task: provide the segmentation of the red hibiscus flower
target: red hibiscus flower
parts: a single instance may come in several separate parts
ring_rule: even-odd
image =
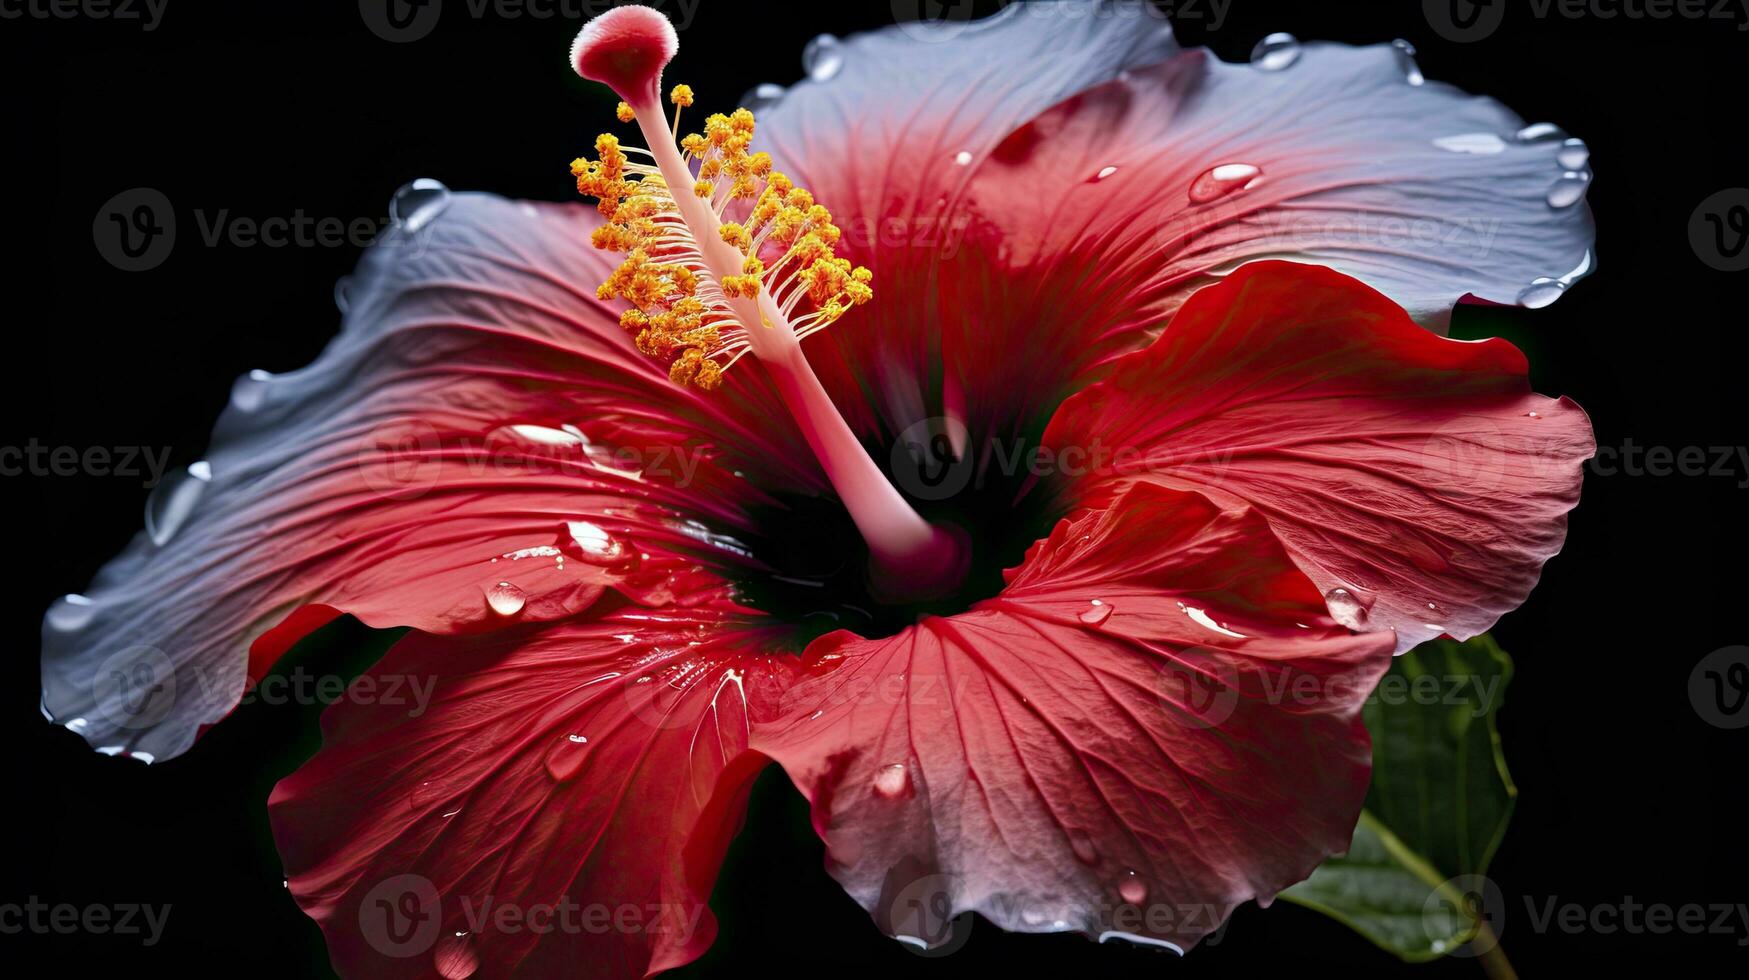
[[[345,975],[644,975],[692,961],[715,934],[705,902],[754,775],[775,760],[809,799],[832,874],[896,938],[926,946],[942,938],[924,910],[979,913],[1000,926],[1190,948],[1243,900],[1267,899],[1346,846],[1368,782],[1369,746],[1357,709],[1393,654],[1433,635],[1473,636],[1523,600],[1562,541],[1592,433],[1577,405],[1530,392],[1523,355],[1503,341],[1448,341],[1439,332],[1459,298],[1541,306],[1591,268],[1582,144],[1420,76],[1405,45],[1357,49],[1270,39],[1245,66],[1181,49],[1145,6],[1018,4],[985,23],[898,28],[811,47],[806,82],[677,144],[658,86],[674,37],[658,14],[628,6],[590,24],[572,55],[580,71],[618,90],[649,154],[605,137],[573,171],[599,207],[535,205],[422,185],[403,194],[397,235],[369,251],[352,283],[342,334],[308,369],[240,379],[206,460],[154,495],[144,532],[87,590],[52,607],[44,624],[44,711],[106,752],[150,761],[180,754],[298,639],[336,616],[413,629],[366,677],[432,679],[422,711],[356,698],[324,714],[324,748],[273,792],[271,817],[293,895],[324,930]]]

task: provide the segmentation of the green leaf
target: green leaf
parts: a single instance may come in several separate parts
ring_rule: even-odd
[[[1463,643],[1434,639],[1397,658],[1364,708],[1365,721],[1373,740],[1373,781],[1348,854],[1327,860],[1305,881],[1282,892],[1282,897],[1341,921],[1387,951],[1411,963],[1435,959],[1468,941],[1477,933],[1476,896],[1487,885],[1482,877],[1506,830],[1516,794],[1502,754],[1495,720],[1513,671],[1511,659],[1486,634]]]

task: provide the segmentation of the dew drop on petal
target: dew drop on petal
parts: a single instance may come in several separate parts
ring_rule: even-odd
[[[84,628],[94,616],[97,610],[95,601],[81,594],[68,594],[53,602],[45,617],[45,622],[50,629],[60,633],[74,633]]]
[[[1079,620],[1087,625],[1098,626],[1107,621],[1115,608],[1101,600],[1093,599],[1088,608],[1079,614]]]
[[[1134,871],[1130,871],[1125,879],[1119,884],[1118,891],[1124,902],[1134,905],[1139,905],[1146,901],[1149,890],[1146,882],[1140,879]]]
[[[145,515],[145,527],[148,535],[155,545],[163,546],[168,543],[185,523],[198,504],[212,478],[211,464],[200,460],[184,470],[165,478],[152,492],[148,498]]]
[[[1189,188],[1189,199],[1193,203],[1201,204],[1210,202],[1247,188],[1262,172],[1260,167],[1244,163],[1229,163],[1215,166],[1205,171],[1194,179]]]
[[[1496,134],[1484,132],[1475,132],[1448,136],[1437,138],[1432,141],[1435,146],[1452,152],[1479,155],[1491,155],[1503,152],[1508,144]]]
[[[265,401],[273,375],[260,369],[255,369],[240,377],[235,381],[232,387],[230,400],[233,407],[242,412],[248,413],[256,411]]]
[[[609,565],[624,560],[627,552],[625,544],[598,525],[590,521],[566,521],[565,530],[571,546],[568,550],[580,560],[597,565]]]
[[[1515,140],[1520,143],[1533,145],[1566,138],[1566,132],[1553,123],[1540,122],[1525,126],[1515,134]]]
[[[872,786],[875,793],[883,798],[892,799],[907,794],[910,788],[910,776],[906,765],[902,763],[893,763],[881,767],[874,776]]]
[[[1541,417],[1539,413],[1535,411],[1529,411],[1525,413],[1525,417],[1533,419],[1540,419]]]
[[[1575,138],[1565,139],[1556,155],[1556,162],[1566,170],[1578,170],[1585,167],[1589,163],[1590,154],[1589,147],[1583,140]]]
[[[440,936],[434,948],[434,965],[438,974],[447,980],[466,980],[476,972],[480,965],[478,953],[474,951],[471,932],[458,931]]]
[[[587,737],[576,732],[555,741],[547,750],[542,760],[549,776],[557,782],[565,782],[574,778],[580,771],[591,750],[591,746]]]
[[[443,213],[450,203],[451,193],[443,183],[431,178],[418,178],[399,188],[392,197],[389,210],[392,221],[409,233],[418,232]]]
[[[802,59],[803,67],[809,78],[815,81],[826,81],[836,76],[843,67],[844,59],[841,43],[837,37],[829,34],[821,34],[809,41],[804,48]]]
[[[1092,182],[1099,182],[1113,175],[1118,171],[1118,167],[1109,165],[1100,169],[1091,179]]]
[[[954,159],[957,166],[967,166],[971,164],[974,158],[970,151],[962,150],[956,154]]]
[[[1518,305],[1531,309],[1540,309],[1551,305],[1563,295],[1566,287],[1560,281],[1544,277],[1536,280],[1519,293],[1517,300]]]
[[[1418,86],[1424,84],[1425,78],[1416,61],[1417,50],[1408,40],[1396,39],[1392,43],[1398,67],[1406,81],[1411,85]]]
[[[1262,71],[1280,71],[1292,66],[1300,59],[1301,47],[1299,40],[1292,34],[1283,32],[1270,33],[1256,44],[1251,53],[1251,64]]]
[[[525,592],[519,587],[507,581],[501,581],[486,589],[486,597],[491,610],[501,616],[513,616],[521,612],[525,605],[527,597]]]
[[[1338,587],[1330,590],[1325,594],[1326,603],[1333,618],[1342,625],[1352,630],[1363,630],[1369,615],[1368,609],[1355,594],[1346,588]]]
[[[1550,207],[1561,209],[1573,206],[1583,199],[1591,181],[1591,176],[1588,172],[1580,170],[1570,170],[1563,173],[1551,187],[1547,195],[1547,202]]]
[[[744,94],[739,102],[741,106],[757,113],[781,100],[787,91],[783,86],[770,82],[759,84]]]

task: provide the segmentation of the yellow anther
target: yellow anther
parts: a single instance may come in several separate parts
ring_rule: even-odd
[[[616,110],[616,116],[619,121],[623,123],[632,123],[635,119],[635,112],[628,103],[622,101],[618,103]]]
[[[602,301],[625,300],[632,306],[619,317],[639,352],[666,362],[672,381],[708,390],[721,384],[723,367],[753,347],[749,324],[739,313],[754,315],[745,302],[767,292],[776,312],[756,314],[765,329],[784,329],[802,338],[838,320],[849,308],[872,299],[871,273],[834,254],[842,235],[829,210],[775,169],[769,153],[753,151],[754,113],[739,108],[733,114],[710,114],[702,130],[679,140],[679,147],[698,165],[690,190],[710,211],[702,228],[695,205],[682,209],[660,168],[647,159],[629,158],[616,137],[604,133],[595,142],[597,158],[573,160],[571,170],[580,192],[596,198],[606,222],[590,232],[594,247],[626,256],[596,291]],[[742,255],[738,272],[720,268],[721,257],[707,261],[697,235],[714,235]],[[691,87],[677,84],[670,93],[677,135],[679,110],[694,103]],[[723,220],[731,198],[753,202],[741,222]],[[622,103],[615,112],[624,121],[634,121],[630,107]]]
[[[749,249],[751,242],[751,236],[745,227],[738,223],[729,222],[722,225],[719,232],[723,241],[739,249],[744,253]]]

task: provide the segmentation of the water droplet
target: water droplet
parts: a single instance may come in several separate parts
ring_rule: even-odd
[[[1246,638],[1246,635],[1232,630],[1217,621],[1201,608],[1179,605],[1190,619],[1207,629],[1234,638]]]
[[[1270,33],[1256,44],[1251,53],[1251,63],[1262,71],[1279,71],[1290,67],[1300,59],[1301,47],[1299,40],[1292,34],[1283,32]]]
[[[972,153],[965,150],[961,150],[955,156],[955,163],[960,166],[966,166],[970,165],[974,158]]]
[[[1352,630],[1364,630],[1369,612],[1368,608],[1356,595],[1346,588],[1338,587],[1330,590],[1325,594],[1326,603],[1333,618],[1342,625]]]
[[[829,34],[821,34],[809,41],[804,49],[802,57],[803,69],[813,81],[826,81],[834,77],[843,68],[844,58],[841,43],[837,37]]]
[[[782,99],[787,91],[783,86],[770,82],[759,84],[744,94],[739,102],[741,106],[757,113]]]
[[[1416,61],[1417,50],[1411,43],[1403,39],[1396,39],[1391,42],[1398,68],[1409,85],[1418,86],[1424,84],[1425,78]]]
[[[550,777],[557,782],[565,782],[574,778],[580,771],[591,751],[587,736],[572,733],[558,740],[546,751],[543,760],[546,769]]]
[[[352,291],[354,282],[352,276],[344,276],[336,280],[333,290],[333,299],[336,307],[340,313],[345,314],[350,310],[352,299]]]
[[[1507,143],[1496,134],[1484,132],[1477,132],[1436,138],[1432,141],[1435,146],[1452,152],[1479,155],[1489,155],[1501,153],[1506,149]]]
[[[610,565],[625,559],[627,552],[625,544],[591,521],[566,521],[565,529],[571,545],[568,551],[581,560],[595,565]]]
[[[1139,905],[1146,901],[1149,891],[1147,883],[1139,878],[1135,871],[1129,871],[1128,876],[1119,885],[1119,894],[1124,902],[1134,905]]]
[[[439,181],[429,178],[419,178],[399,188],[393,196],[389,210],[391,219],[409,233],[416,233],[444,212],[450,202],[451,194],[448,188]]]
[[[1097,626],[1107,621],[1115,608],[1099,599],[1091,600],[1090,607],[1079,614],[1080,621],[1088,625]]]
[[[881,767],[875,774],[872,785],[875,793],[884,798],[893,799],[907,794],[910,788],[910,777],[906,765],[902,763],[893,763]]]
[[[1190,202],[1199,204],[1207,203],[1249,187],[1262,173],[1262,169],[1254,165],[1242,163],[1228,163],[1213,167],[1201,174],[1192,181],[1189,190]]]
[[[1514,137],[1517,142],[1528,144],[1536,144],[1566,138],[1566,132],[1553,123],[1541,122],[1528,125],[1517,132]]]
[[[158,546],[166,545],[183,525],[196,507],[212,477],[210,464],[200,460],[183,470],[164,479],[151,493],[146,504],[145,526],[148,536]]]
[[[1518,305],[1531,309],[1539,309],[1549,306],[1564,295],[1565,285],[1557,280],[1542,277],[1534,280],[1532,284],[1521,291],[1517,298]]]
[[[1579,170],[1588,164],[1590,155],[1588,146],[1582,139],[1571,138],[1563,141],[1561,148],[1557,151],[1556,158],[1557,163],[1566,170]]]
[[[1579,170],[1570,170],[1563,173],[1548,191],[1547,202],[1552,208],[1561,209],[1572,206],[1582,200],[1591,181],[1590,172]]]
[[[525,592],[519,587],[509,582],[501,581],[486,589],[486,597],[491,610],[501,616],[514,616],[524,609],[527,597]]]
[[[256,411],[265,401],[273,375],[260,369],[255,369],[240,377],[233,384],[231,394],[231,404],[240,411],[247,413]]]
[[[68,594],[53,602],[44,619],[50,628],[61,633],[72,633],[84,628],[95,615],[97,610],[95,601],[81,594]]]
[[[1098,862],[1098,855],[1090,837],[1086,832],[1077,829],[1067,831],[1071,849],[1077,860],[1084,864],[1093,865]]]
[[[1525,417],[1533,419],[1540,419],[1541,417],[1539,413],[1535,411],[1529,411],[1525,413]],[[1430,608],[1433,606],[1430,603]]]
[[[1108,165],[1099,170],[1091,179],[1092,182],[1099,182],[1115,174],[1119,168]]]
[[[478,953],[473,949],[472,934],[464,930],[440,936],[434,949],[434,965],[438,974],[448,980],[466,980],[476,972],[480,965]]]

